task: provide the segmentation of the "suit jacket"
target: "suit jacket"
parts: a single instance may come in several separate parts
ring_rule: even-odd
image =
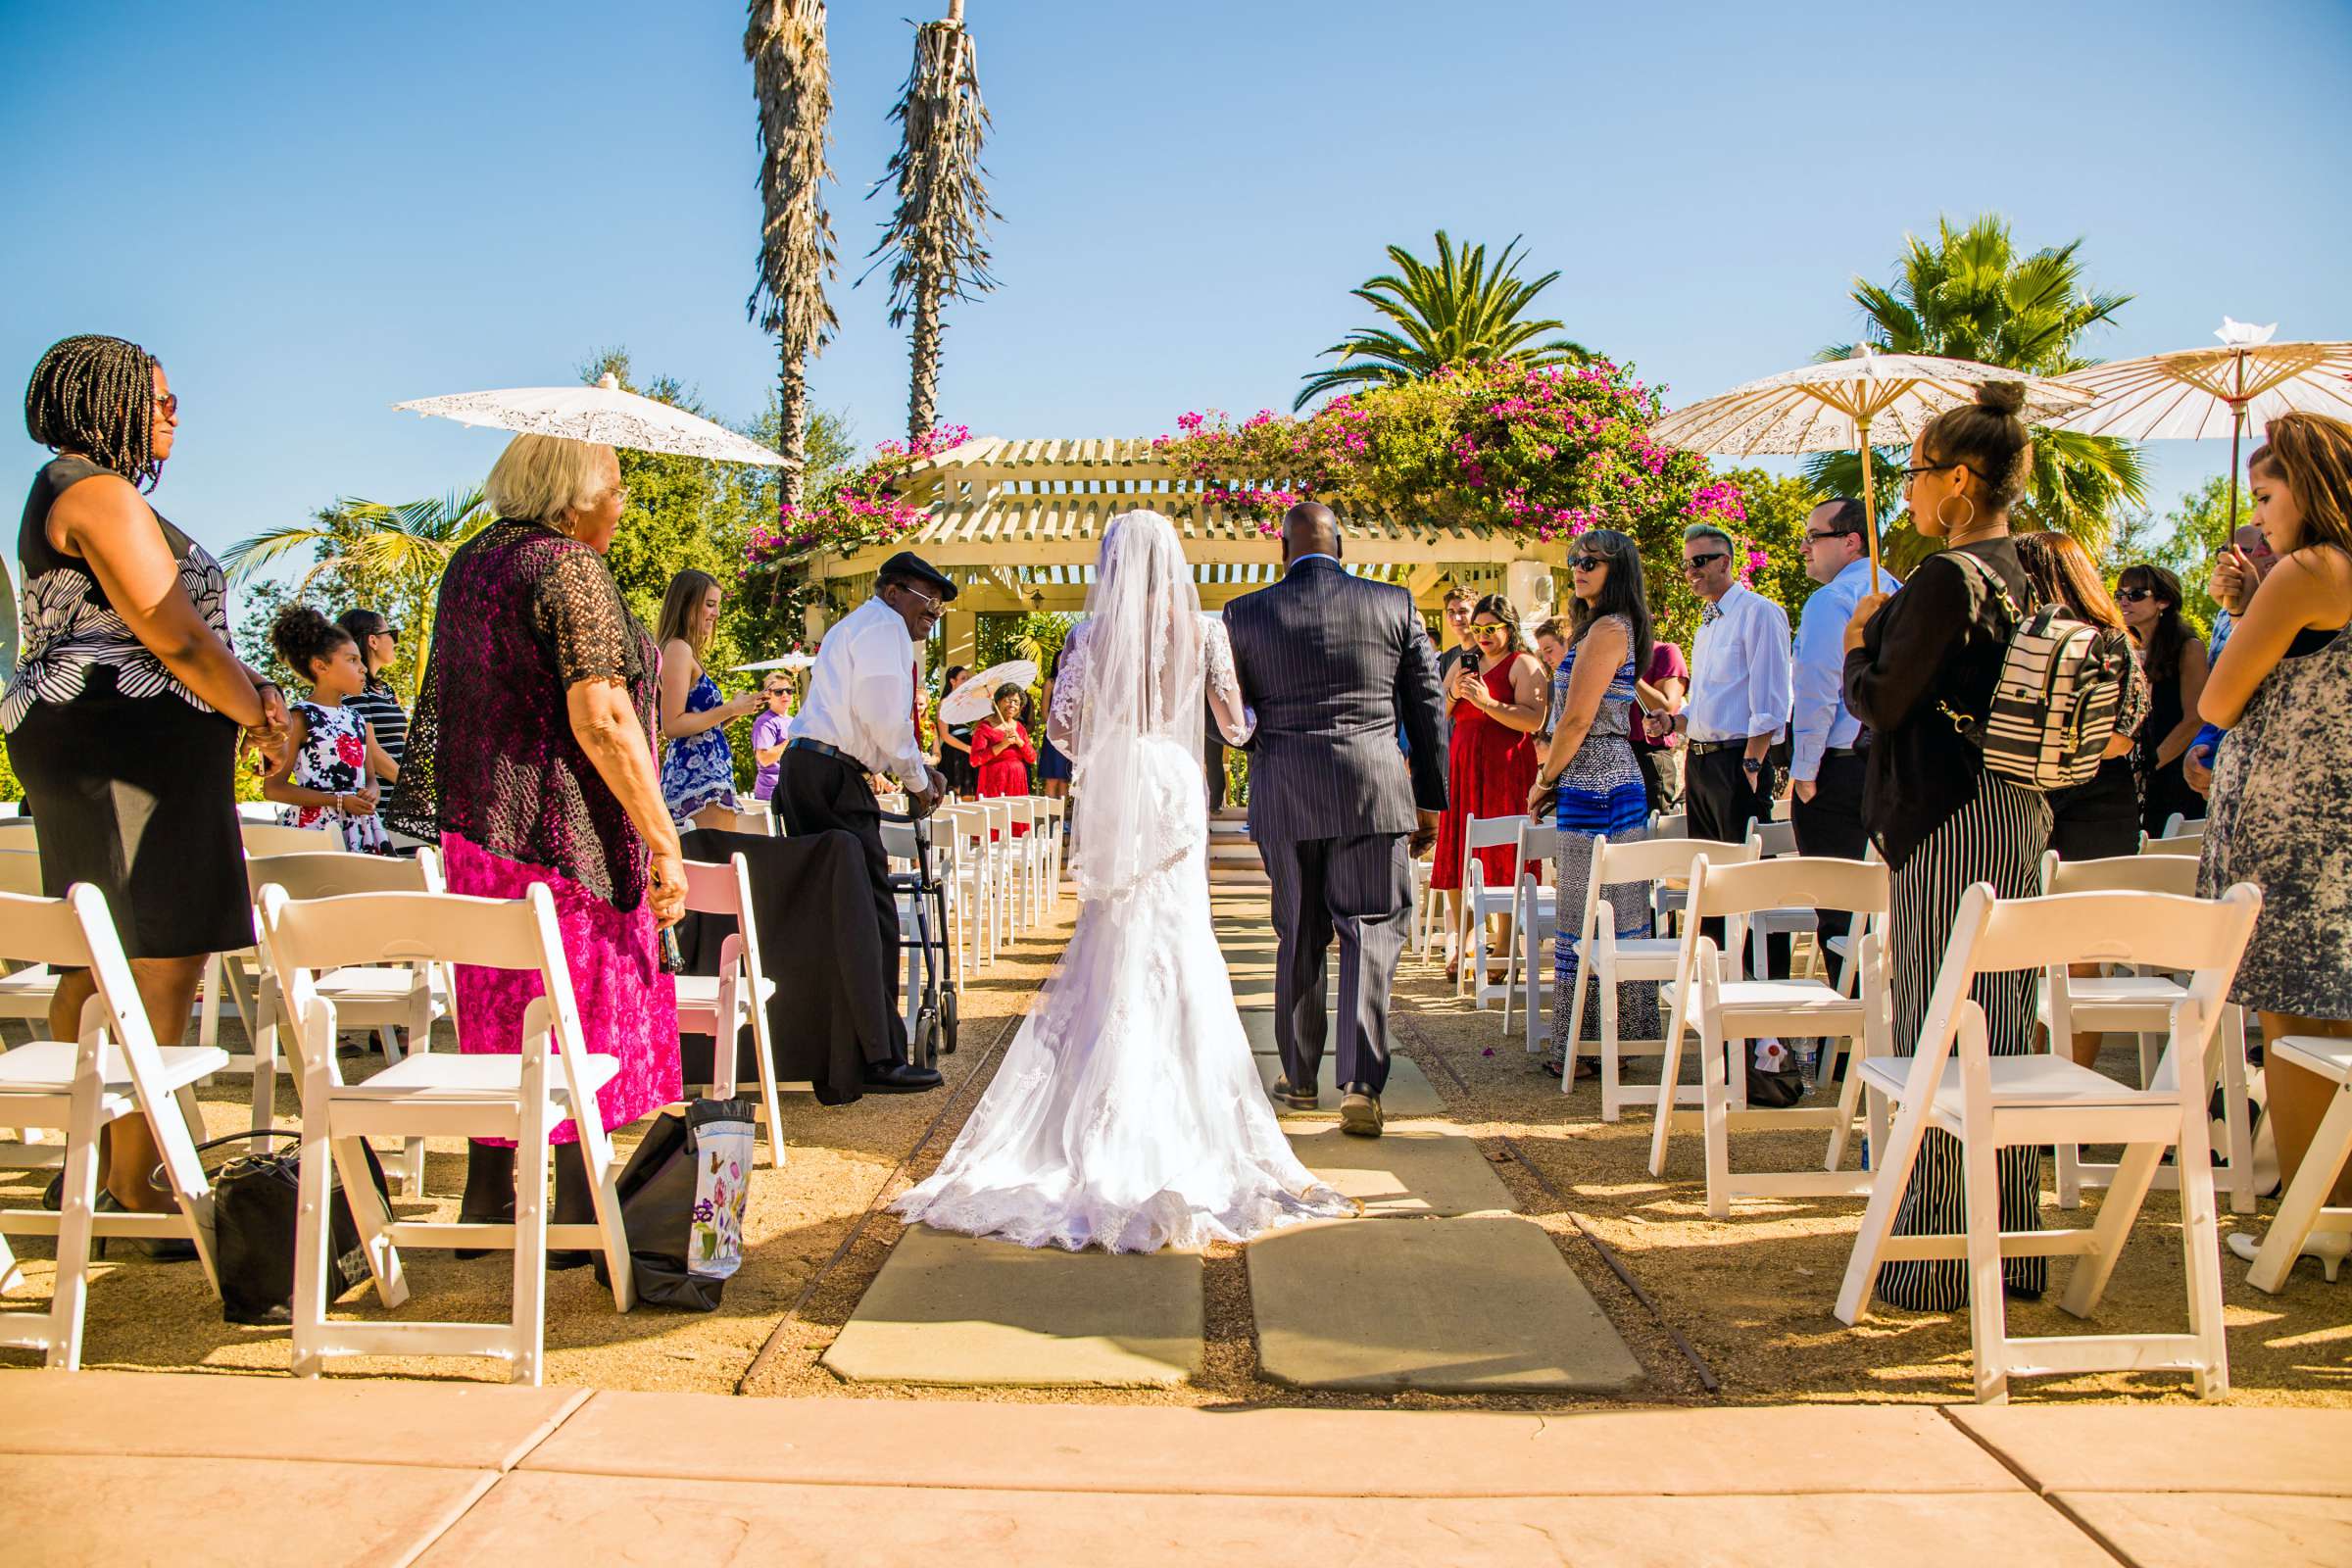
[[[1432,642],[1407,591],[1353,577],[1334,561],[1314,558],[1296,564],[1278,583],[1231,602],[1224,613],[1245,702],[1256,713],[1257,727],[1250,741],[1250,833],[1259,841],[1295,841],[1413,832],[1417,809],[1442,810],[1446,803],[1447,759],[1441,738],[1443,708]],[[1400,725],[1410,745],[1410,764],[1396,743]]]

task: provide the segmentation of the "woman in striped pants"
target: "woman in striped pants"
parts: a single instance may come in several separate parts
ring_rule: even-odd
[[[1864,817],[1892,872],[1888,956],[1897,1054],[1914,1052],[1962,895],[1974,883],[1988,883],[2000,898],[2033,897],[2052,819],[2045,797],[1984,770],[1981,755],[1957,726],[1987,711],[2017,607],[2033,602],[2029,580],[2009,536],[2008,514],[2032,468],[2032,447],[2020,418],[2022,383],[1982,386],[1976,403],[1944,413],[1922,430],[1906,472],[1908,512],[1922,535],[1944,541],[1893,596],[1866,595],[1847,630],[1844,683],[1848,706],[1871,732]],[[1950,1135],[1930,1130],[1893,1226],[1895,1235],[1957,1235],[1965,1230],[1961,1150]],[[1966,1264],[1954,1258],[1893,1261],[1881,1266],[1876,1296],[1890,1306],[1942,1312],[1968,1304]],[[2025,1054],[2034,1049],[2034,973],[1980,975],[1970,994],[1984,1009],[1991,1054]],[[2003,1232],[2039,1229],[2040,1149],[2000,1149],[1996,1163]],[[2012,1296],[2037,1297],[2047,1281],[2046,1257],[2006,1259],[2004,1281]]]

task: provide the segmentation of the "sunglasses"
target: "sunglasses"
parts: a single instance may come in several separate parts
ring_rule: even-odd
[[[926,612],[937,613],[944,610],[945,600],[928,595],[908,585],[901,583],[893,585],[899,590],[916,601]]]
[[[2115,596],[2121,601],[2138,603],[2156,597],[2156,590],[2145,587],[2120,588]]]
[[[1808,544],[1821,542],[1827,540],[1851,536],[1848,532],[1840,530],[1835,530],[1827,532],[1819,532],[1807,530],[1805,537]]]
[[[1606,557],[1587,554],[1574,557],[1570,563],[1570,570],[1577,571],[1598,569],[1607,565],[1608,562]]]
[[[1926,473],[1945,471],[1960,466],[1957,462],[1938,465],[1922,465],[1905,466],[1901,471],[1906,481]]]
[[[153,398],[154,405],[163,412],[167,417],[175,418],[180,406],[179,396],[174,393],[167,393]]]
[[[1729,560],[1729,552],[1718,551],[1705,553],[1686,558],[1683,564],[1686,571],[1701,569],[1717,562]]]
[[[1500,635],[1508,629],[1501,624],[1486,622],[1474,622],[1469,628],[1474,634],[1485,635]]]

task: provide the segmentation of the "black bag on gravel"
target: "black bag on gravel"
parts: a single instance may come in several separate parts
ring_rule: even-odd
[[[291,1320],[299,1200],[299,1149],[255,1152],[231,1159],[211,1177],[215,1221],[215,1250],[224,1322],[246,1325],[285,1325]],[[366,1257],[346,1195],[330,1160],[329,1173],[331,1253],[327,1265],[330,1303],[370,1278]],[[224,1144],[273,1138],[299,1142],[299,1132],[270,1129],[227,1135],[197,1146],[200,1152]],[[386,1178],[372,1149],[367,1149],[367,1162],[377,1193],[388,1200]]]
[[[759,1102],[746,1098],[723,1100],[702,1099],[661,1113],[616,1179],[638,1299],[657,1305],[707,1313],[719,1305],[724,1283],[741,1266],[743,1218],[755,1152]],[[609,1285],[611,1275],[601,1252],[593,1263],[598,1280]]]

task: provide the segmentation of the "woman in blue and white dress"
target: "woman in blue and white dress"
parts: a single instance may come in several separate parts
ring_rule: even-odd
[[[760,709],[763,701],[755,689],[728,701],[702,663],[702,655],[715,624],[724,592],[709,574],[690,569],[677,572],[666,592],[656,635],[660,648],[662,763],[661,778],[664,802],[679,829],[732,824],[697,820],[716,807],[730,813],[737,809],[734,758],[723,726]]]
[[[1554,996],[1549,1073],[1562,1071],[1578,961],[1574,950],[1597,833],[1619,844],[1647,837],[1647,792],[1631,744],[1632,712],[1652,647],[1651,624],[1639,550],[1630,535],[1599,528],[1581,535],[1571,556],[1573,586],[1569,647],[1553,677],[1556,722],[1528,802],[1533,812],[1557,789],[1550,819],[1560,833],[1556,866],[1558,929],[1554,957]],[[1646,1040],[1660,1035],[1655,982],[1627,982],[1619,991],[1620,1034]],[[1648,887],[1640,881],[1603,886],[1617,937],[1634,938],[1649,934]],[[1596,1005],[1585,1014],[1598,1023]]]

